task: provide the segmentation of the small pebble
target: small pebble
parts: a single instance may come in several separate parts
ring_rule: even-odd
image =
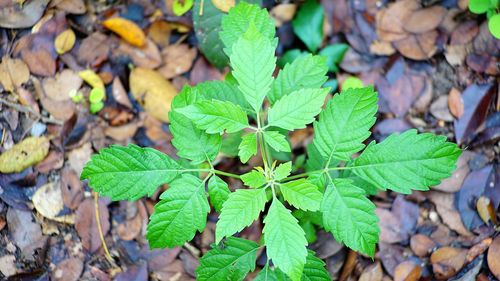
[[[46,125],[42,123],[38,122],[35,122],[31,128],[31,132],[30,130],[31,135],[35,137],[39,137],[44,133],[46,129]]]

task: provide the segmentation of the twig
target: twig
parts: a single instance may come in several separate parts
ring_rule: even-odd
[[[10,107],[18,111],[29,114],[33,114],[36,118],[41,120],[46,123],[50,123],[58,125],[63,125],[64,123],[63,121],[46,117],[43,116],[36,112],[32,109],[29,107],[14,103],[8,101],[2,98],[0,98],[0,103]]]
[[[101,242],[102,242],[103,247],[105,254],[106,259],[113,265],[115,264],[113,259],[110,254],[106,243],[105,241],[100,219],[99,204],[99,196],[97,192],[94,192],[94,193],[95,213],[97,226]]]

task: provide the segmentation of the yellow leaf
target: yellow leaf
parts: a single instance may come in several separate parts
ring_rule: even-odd
[[[235,5],[235,0],[211,0],[214,6],[218,9],[224,12],[228,12],[230,8],[234,7]]]
[[[138,25],[131,21],[123,18],[115,17],[116,18],[111,18],[104,21],[102,25],[108,29],[116,33],[123,39],[129,43],[135,46],[142,47],[145,43],[145,35],[141,28]]]
[[[63,223],[74,224],[74,214],[71,214],[59,216],[59,215],[64,208],[63,198],[61,190],[60,185],[53,182],[51,182],[40,187],[34,194],[32,200],[34,206],[37,211],[44,217],[48,219]]]
[[[99,75],[98,75],[93,71],[89,69],[81,71],[78,74],[83,80],[94,88],[105,88],[102,80]]]
[[[15,145],[10,149],[6,151],[0,155],[0,173],[11,173],[20,172],[25,169],[31,166],[36,164],[41,161],[45,158],[49,151],[50,143],[48,137],[29,137],[21,142]]]
[[[55,39],[54,45],[55,45],[56,52],[59,54],[63,54],[71,50],[73,47],[75,43],[75,34],[71,29],[67,29],[59,34]]]
[[[171,103],[177,92],[176,88],[157,71],[143,68],[134,68],[131,73],[129,80],[131,93],[134,97],[144,108],[150,115],[164,122],[169,122],[168,114],[171,107]]]
[[[20,59],[13,59],[7,56],[4,56],[0,64],[0,83],[6,91],[12,92],[15,88],[28,81],[30,74],[29,69],[24,61]]]

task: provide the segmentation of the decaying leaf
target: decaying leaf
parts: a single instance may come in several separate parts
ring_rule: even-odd
[[[140,27],[132,21],[124,18],[117,17],[111,18],[106,20],[102,22],[102,25],[108,29],[116,33],[123,39],[129,43],[135,46],[142,47],[146,42],[146,38],[144,33]]]
[[[42,136],[44,137],[29,137],[25,139],[0,155],[0,173],[9,173],[20,172],[25,169],[41,161],[45,158],[49,151],[50,143],[48,137]]]
[[[500,236],[497,236],[493,241],[488,251],[488,254],[487,259],[489,268],[493,274],[494,274],[497,279],[500,279]]]
[[[3,6],[0,10],[0,27],[7,28],[25,28],[33,26],[42,16],[44,12],[46,7],[50,0],[32,0],[23,5],[20,5],[14,1],[5,1],[7,6]]]
[[[417,234],[413,236],[412,236],[410,241],[410,245],[412,250],[416,255],[420,257],[424,257],[430,254],[434,247],[436,247],[436,243],[430,238],[428,236],[421,234]]]
[[[467,250],[458,248],[450,247],[444,247],[440,248],[432,254],[430,260],[432,264],[434,273],[438,279],[442,280],[447,279],[455,275],[464,265],[466,261]]]
[[[91,253],[95,252],[101,247],[102,243],[99,236],[98,226],[96,220],[96,216],[94,200],[92,198],[88,198],[82,202],[76,212],[75,227],[81,239],[84,250],[85,249]],[[103,235],[106,235],[110,229],[109,214],[108,208],[103,202],[103,200],[99,200],[98,208],[100,221],[102,229]]]
[[[158,70],[165,78],[169,79],[189,71],[197,54],[196,48],[191,48],[186,44],[176,44],[165,47],[162,52],[163,61],[166,63],[161,67]]]
[[[153,41],[149,39],[145,39],[144,46],[140,47],[135,46],[122,42],[119,46],[116,53],[125,55],[129,56],[132,60],[135,66],[140,67],[146,68],[153,69],[159,66],[162,62],[162,58],[159,49]]]
[[[10,91],[11,92],[15,90],[15,88],[20,86],[24,83],[28,81],[30,74],[29,69],[25,62],[20,59],[13,59],[7,56],[4,56],[0,64],[0,83],[6,91]]]
[[[85,69],[87,70],[80,71],[78,74],[85,82],[94,88],[100,88],[104,89],[104,84],[100,76],[96,74],[93,70],[89,69]]]
[[[159,73],[153,70],[142,68],[134,68],[130,75],[130,89],[135,99],[143,106],[146,111],[154,117],[164,122],[169,122],[168,113],[171,107],[171,102],[177,93],[177,89]]]
[[[482,197],[479,197],[476,203],[476,207],[479,215],[484,222],[488,224],[491,221],[495,226],[497,222],[495,210],[493,206],[493,204],[490,198],[484,196],[480,196]]]
[[[73,48],[76,39],[75,34],[72,29],[67,29],[59,34],[55,39],[54,44],[57,53],[59,54],[63,54],[69,51]]]
[[[43,80],[42,85],[46,95],[50,98],[57,101],[66,101],[71,99],[70,92],[77,91],[81,87],[83,80],[78,74],[73,71],[69,69],[65,69],[57,74],[54,78],[50,77]]]
[[[74,215],[70,214],[61,216],[58,215],[64,208],[63,199],[61,189],[59,183],[52,182],[44,185],[37,189],[32,199],[35,209],[45,218],[59,222],[70,224],[74,224]]]
[[[57,1],[51,1],[57,3],[51,3],[51,5],[55,5],[59,9],[63,10],[71,14],[82,14],[86,12],[86,7],[84,1],[85,0],[61,0]]]
[[[231,8],[235,6],[235,0],[211,0],[211,1],[216,8],[224,12],[228,12],[230,8]]]
[[[49,51],[45,49],[40,49],[33,51],[26,49],[21,50],[21,55],[23,59],[28,66],[32,74],[48,77],[54,75],[56,71],[56,63],[54,59]]]
[[[394,274],[394,281],[415,281],[419,280],[422,274],[422,268],[417,264],[412,261],[405,261],[396,266]]]

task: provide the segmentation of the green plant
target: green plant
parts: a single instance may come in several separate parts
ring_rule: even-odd
[[[216,240],[213,248],[202,257],[196,273],[198,280],[243,280],[247,273],[254,270],[257,252],[265,246],[269,262],[255,280],[330,280],[323,261],[306,248],[311,234],[311,224],[318,225],[333,234],[337,240],[354,250],[373,257],[380,232],[374,205],[366,196],[375,189],[387,189],[406,194],[416,190],[426,190],[451,174],[461,151],[455,144],[446,141],[446,137],[411,130],[390,136],[379,144],[372,140],[366,148],[363,143],[368,139],[377,111],[377,94],[371,87],[344,90],[326,101],[330,89],[321,87],[326,80],[327,65],[325,57],[308,55],[288,65],[273,79],[276,61],[274,31],[267,28],[273,23],[266,11],[254,5],[240,3],[223,20],[222,40],[230,59],[233,74],[225,81],[212,81],[185,88],[175,97],[170,114],[170,129],[178,156],[190,161],[178,161],[152,148],[113,146],[102,150],[88,162],[81,176],[96,191],[115,200],[135,200],[154,193],[158,186],[169,183],[169,188],[161,194],[147,229],[147,238],[152,248],[181,246],[204,230],[211,204],[220,215],[216,227]],[[219,153],[224,134],[242,133],[238,154],[243,164],[260,153],[263,165],[241,175],[217,170],[212,163]],[[306,127],[311,122],[314,128],[314,139],[308,150],[305,172],[293,171],[292,162],[276,163],[270,151],[291,152],[285,132]],[[233,236],[258,219],[262,212],[263,219],[263,240],[258,243]],[[231,191],[222,177],[239,178],[248,188]],[[252,20],[244,19],[250,13]]]
[[[481,14],[486,13],[488,21],[488,27],[491,33],[495,38],[500,39],[500,13],[499,8],[500,8],[498,0],[469,0],[468,6],[470,11],[475,14]]]

